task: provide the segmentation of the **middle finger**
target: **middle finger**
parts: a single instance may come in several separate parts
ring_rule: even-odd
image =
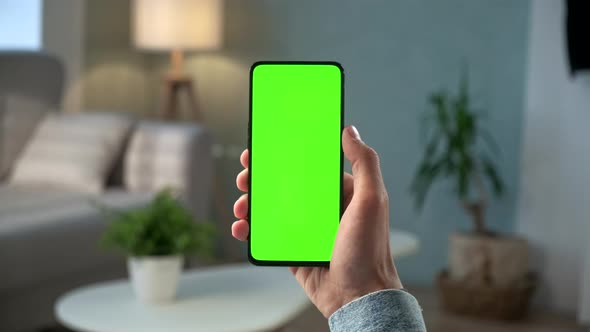
[[[248,178],[249,174],[249,170],[246,168],[239,173],[236,178],[236,184],[238,189],[244,192],[248,192],[249,188]]]

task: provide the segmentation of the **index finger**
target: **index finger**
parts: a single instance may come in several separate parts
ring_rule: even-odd
[[[240,157],[240,161],[241,163],[244,168],[248,168],[249,166],[249,150],[247,149],[245,149],[242,153]]]

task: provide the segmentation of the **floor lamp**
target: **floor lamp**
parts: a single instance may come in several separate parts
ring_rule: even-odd
[[[164,90],[162,116],[167,119],[177,119],[179,115],[179,103],[182,92],[186,93],[192,113],[192,118],[198,121],[202,121],[194,91],[194,84],[192,79],[183,69],[184,51],[201,50],[214,50],[220,48],[222,40],[222,0],[133,0],[133,24],[132,28],[135,46],[140,49],[150,51],[163,51],[170,52],[171,65],[169,73],[164,77]],[[219,176],[215,176],[214,198],[219,217],[228,221],[232,220],[232,216],[227,213],[228,209],[226,205],[224,186]]]
[[[161,110],[163,117],[170,119],[175,119],[179,117],[179,102],[182,92],[186,93],[194,120],[200,120],[200,114],[194,91],[194,84],[192,78],[183,70],[184,52],[198,50],[211,50],[218,49],[221,44],[221,20],[222,4],[221,0],[133,0],[133,18],[132,29],[135,46],[139,49],[150,51],[160,51],[170,52],[171,65],[170,70],[164,80],[164,89],[163,106]]]

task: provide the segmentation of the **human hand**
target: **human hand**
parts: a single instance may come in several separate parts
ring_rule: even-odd
[[[388,196],[384,186],[377,153],[361,140],[357,130],[352,125],[343,130],[342,141],[344,155],[352,163],[352,174],[344,173],[344,198],[345,210],[340,223],[329,267],[293,267],[289,268],[312,302],[326,318],[344,305],[367,294],[384,289],[401,289],[402,285],[390,254],[389,237],[389,217]],[[239,220],[232,224],[232,236],[242,241],[248,240],[249,224],[246,218],[248,214],[248,197],[245,193],[234,204],[234,214]],[[246,149],[242,154],[240,160],[245,169],[239,173],[236,180],[238,189],[248,193],[248,175],[249,153]]]

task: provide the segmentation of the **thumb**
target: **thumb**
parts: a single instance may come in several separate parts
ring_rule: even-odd
[[[385,194],[385,190],[381,173],[378,154],[361,140],[360,136],[357,130],[354,126],[347,126],[343,132],[342,141],[343,151],[345,156],[350,162],[352,166],[352,171],[354,179],[354,195],[363,197],[380,197]]]

